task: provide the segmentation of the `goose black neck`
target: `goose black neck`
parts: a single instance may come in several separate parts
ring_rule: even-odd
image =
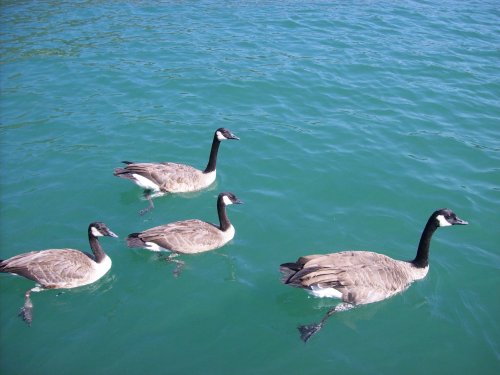
[[[422,233],[418,247],[417,253],[415,259],[411,262],[418,268],[424,268],[428,266],[429,262],[429,256],[430,242],[433,234],[438,227],[436,223],[435,218],[432,216],[428,221]]]
[[[217,132],[214,136],[212,144],[208,163],[204,171],[204,173],[208,173],[212,172],[216,170],[216,165],[219,146],[221,141],[217,138]]]
[[[89,228],[89,234],[88,232],[90,246],[94,255],[96,263],[100,263],[104,259],[106,255],[103,250],[97,237],[92,234],[91,228]]]
[[[217,202],[217,207],[220,225],[220,230],[225,231],[230,228],[231,224],[227,215],[226,210],[226,206],[223,201],[222,197],[220,197]]]

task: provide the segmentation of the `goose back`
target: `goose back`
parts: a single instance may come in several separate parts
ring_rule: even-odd
[[[379,301],[390,297],[407,289],[413,281],[423,278],[427,274],[428,268],[417,268],[409,262],[395,260],[382,254],[368,251],[344,251],[337,253],[322,255],[311,255],[299,258],[296,263],[288,263],[281,266],[283,274],[283,282],[292,286],[306,289],[316,296],[336,297],[354,305],[365,304]]]
[[[235,232],[232,226],[227,231],[223,231],[216,225],[196,219],[192,219],[159,226],[137,233],[130,235],[127,240],[129,247],[145,247],[154,250],[159,250],[163,249],[179,253],[191,254],[203,252],[215,249],[224,245],[234,237]]]
[[[51,249],[40,251],[34,251],[18,255],[0,262],[0,272],[13,273],[25,277],[38,283],[44,288],[71,288],[86,285],[96,281],[109,271],[111,267],[111,260],[107,255],[100,263],[96,263],[91,255],[77,250],[65,248],[67,249]]]
[[[115,170],[115,175],[131,180],[144,189],[169,193],[176,193],[201,190],[211,185],[216,180],[216,171],[205,173],[193,167],[188,165],[170,162],[162,163],[131,163],[125,168],[119,168]]]
[[[156,192],[171,193],[179,193],[197,191],[208,187],[216,180],[216,168],[218,151],[221,141],[231,139],[236,140],[240,139],[229,130],[224,128],[219,128],[214,133],[213,139],[208,162],[206,168],[202,171],[188,165],[170,162],[156,163],[136,163],[124,161],[127,166],[123,168],[117,168],[113,171],[115,176],[128,179],[144,189]]]
[[[244,203],[231,192],[222,192],[218,195],[217,202],[217,210],[219,218],[219,226],[211,223],[195,219],[174,222],[148,229],[144,231],[130,234],[127,238],[127,245],[130,247],[139,247],[154,251],[166,250],[184,254],[190,254],[203,252],[216,249],[223,246],[233,238],[235,234],[235,230],[233,226],[230,222],[226,212],[226,205],[240,204]]]

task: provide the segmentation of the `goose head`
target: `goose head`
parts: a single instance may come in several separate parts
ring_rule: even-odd
[[[233,193],[229,192],[223,192],[219,194],[218,200],[222,202],[224,206],[230,205],[233,204],[243,204],[243,201],[239,200]]]
[[[434,219],[437,227],[443,227],[455,225],[467,225],[468,222],[459,218],[452,210],[446,208],[435,211],[432,216]]]
[[[91,235],[94,237],[110,236],[111,237],[117,238],[118,236],[113,232],[102,222],[94,222],[89,225],[89,235]]]
[[[219,141],[228,140],[239,140],[239,137],[235,136],[231,131],[225,128],[220,128],[216,130],[215,134],[216,136]]]

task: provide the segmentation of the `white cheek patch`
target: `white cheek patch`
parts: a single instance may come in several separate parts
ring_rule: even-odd
[[[223,199],[223,203],[227,206],[228,205],[234,204],[233,203],[228,196],[224,195],[222,201]]]
[[[96,237],[100,237],[104,235],[98,230],[94,227],[91,227],[91,231],[92,235]]]
[[[443,215],[438,215],[436,218],[438,221],[440,227],[452,226],[451,225],[453,224],[451,224],[447,221]]]
[[[226,140],[228,139],[219,131],[217,131],[217,138],[219,141]]]

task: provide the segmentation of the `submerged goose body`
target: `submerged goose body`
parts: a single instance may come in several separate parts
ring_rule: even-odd
[[[442,209],[434,212],[430,217],[422,234],[415,259],[411,261],[396,260],[382,254],[368,251],[346,251],[323,255],[312,255],[301,257],[295,262],[281,264],[280,269],[283,275],[282,282],[291,286],[305,289],[314,296],[336,298],[341,299],[342,303],[330,310],[319,324],[306,325],[298,327],[302,338],[305,342],[322,327],[328,317],[336,312],[350,309],[356,306],[380,301],[391,297],[407,289],[414,281],[422,279],[426,276],[429,268],[428,260],[431,237],[436,229],[443,226],[460,225],[469,224],[465,221],[460,219],[449,209]]]
[[[130,234],[127,238],[127,245],[132,248],[137,247],[155,251],[165,250],[180,254],[193,254],[213,250],[223,246],[233,238],[235,234],[235,230],[228,218],[226,211],[226,206],[232,204],[239,204],[243,203],[233,194],[228,192],[224,192],[219,194],[217,201],[217,208],[219,219],[219,225],[214,224],[196,219],[175,222],[151,228],[141,232]]]
[[[74,288],[94,283],[107,273],[111,267],[112,261],[104,252],[97,238],[103,236],[118,237],[104,223],[95,222],[90,224],[88,230],[89,242],[93,255],[69,248],[61,249],[50,249],[25,253],[0,261],[0,272],[16,274],[36,282],[38,286],[27,291],[25,295],[25,304],[20,314],[27,323],[31,325],[32,317],[32,304],[30,298],[30,292],[46,289]]]
[[[201,190],[211,185],[216,180],[216,167],[218,151],[221,141],[231,139],[236,140],[240,139],[230,131],[224,128],[220,128],[215,131],[213,139],[208,163],[204,170],[200,170],[188,165],[170,162],[156,163],[145,163],[123,162],[128,165],[123,168],[117,168],[114,172],[115,176],[130,180],[142,188],[157,193],[178,193],[191,192]]]

